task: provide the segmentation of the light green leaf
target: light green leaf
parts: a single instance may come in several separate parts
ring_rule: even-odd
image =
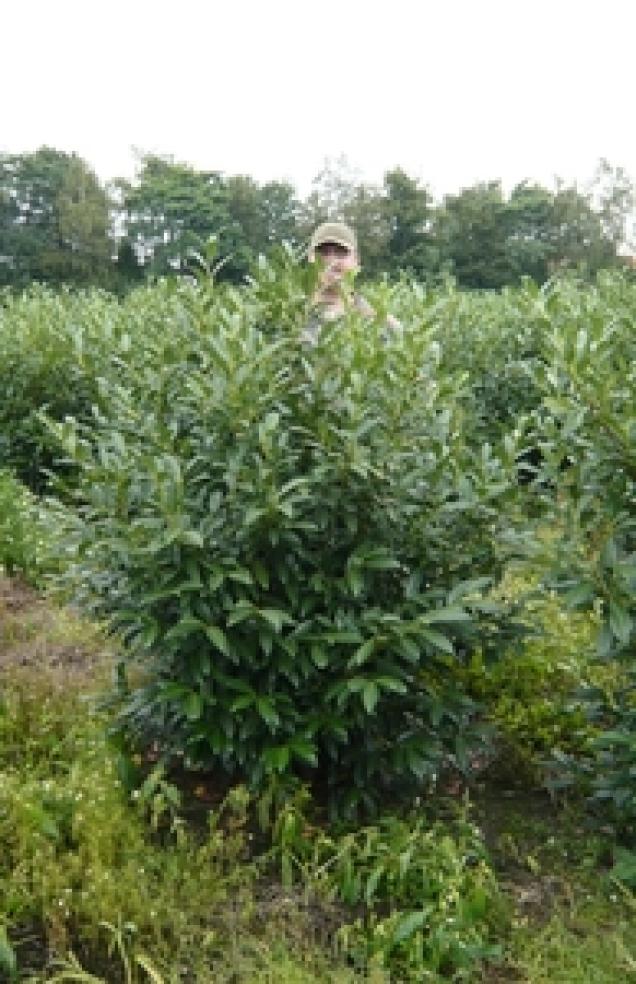
[[[365,683],[364,687],[362,689],[362,698],[365,709],[369,714],[373,713],[379,697],[379,691],[375,682],[371,681]]]
[[[431,645],[435,648],[445,652],[450,655],[454,655],[454,648],[452,643],[447,637],[436,631],[431,629],[422,629],[420,633],[423,638]]]
[[[204,540],[201,534],[195,530],[186,530],[181,533],[180,538],[181,542],[187,545],[193,546],[201,548],[204,546]]]
[[[201,695],[197,692],[191,692],[186,698],[183,704],[184,713],[189,720],[193,721],[197,720],[201,717],[203,709],[203,700]]]
[[[466,622],[471,620],[471,615],[462,608],[448,606],[443,608],[435,609],[428,612],[421,616],[421,621],[425,624]]]
[[[17,979],[17,960],[15,952],[9,941],[5,927],[0,924],[0,970],[7,975],[6,980],[12,980]]]
[[[315,746],[307,740],[303,739],[293,739],[295,740],[290,744],[294,754],[299,758],[311,765],[317,765],[317,752]]]
[[[205,630],[207,636],[216,648],[226,655],[229,655],[229,642],[224,632],[218,627],[218,626],[208,625]]]
[[[626,645],[629,641],[633,626],[632,618],[626,610],[615,600],[611,600],[609,608],[609,622],[613,633],[621,645]]]
[[[230,707],[231,711],[236,712],[234,711],[242,710],[250,706],[254,703],[255,698],[253,694],[245,694],[236,698],[231,702]]]
[[[293,619],[285,612],[281,610],[272,608],[263,608],[258,609],[260,616],[270,624],[276,633],[280,633],[284,624],[289,624],[293,623]]]
[[[393,942],[398,943],[410,937],[415,932],[424,926],[428,913],[424,910],[409,912],[399,921],[395,928],[393,935]]]
[[[261,717],[266,723],[272,727],[275,727],[281,722],[278,714],[274,708],[271,699],[262,697],[256,699],[256,707]]]
[[[311,650],[311,659],[318,668],[323,669],[328,665],[328,657],[324,648],[317,645],[312,645]]]
[[[374,650],[376,645],[376,637],[369,639],[358,648],[349,660],[347,665],[351,668],[363,665]]]
[[[228,571],[226,576],[231,580],[250,587],[253,583],[253,579],[249,571],[242,567],[237,567]]]

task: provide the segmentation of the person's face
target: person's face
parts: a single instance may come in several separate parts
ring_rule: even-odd
[[[315,256],[323,262],[323,268],[321,272],[321,285],[323,289],[334,288],[338,286],[347,272],[358,270],[358,260],[355,252],[339,243],[326,242],[318,245],[315,251]]]

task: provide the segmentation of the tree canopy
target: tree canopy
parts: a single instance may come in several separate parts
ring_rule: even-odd
[[[45,146],[33,153],[17,155],[0,155],[0,284],[22,286],[32,280],[81,285],[106,282],[110,273],[112,244],[110,237],[109,198],[94,174],[77,154],[67,154]]]
[[[190,273],[213,246],[218,277],[240,284],[253,269],[258,257],[284,241],[301,250],[316,224],[327,219],[341,219],[356,227],[364,276],[369,278],[411,276],[426,282],[451,273],[461,287],[492,290],[519,282],[525,276],[543,284],[554,272],[570,267],[587,275],[620,262],[620,253],[629,243],[635,203],[634,187],[625,171],[602,160],[588,190],[559,183],[552,190],[524,181],[506,195],[500,181],[481,182],[435,202],[428,188],[398,166],[385,173],[381,185],[365,183],[343,158],[326,162],[303,201],[288,181],[259,183],[250,175],[226,175],[216,170],[199,170],[165,155],[141,155],[135,179],[103,187],[80,156],[43,147],[33,153],[0,155],[0,285],[22,287],[32,281],[80,286],[92,284],[123,289],[147,277]]]

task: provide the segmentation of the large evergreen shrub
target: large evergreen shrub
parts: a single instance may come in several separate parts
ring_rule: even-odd
[[[446,664],[466,652],[478,637],[486,650],[500,631],[497,611],[480,599],[480,587],[498,573],[498,530],[508,522],[506,508],[515,449],[509,444],[506,465],[487,446],[471,448],[462,434],[462,382],[439,371],[437,350],[426,333],[406,328],[385,339],[381,326],[355,316],[325,326],[315,348],[302,338],[308,308],[302,272],[264,267],[252,288],[215,295],[214,288],[187,289],[162,334],[149,338],[144,365],[104,393],[104,409],[89,430],[67,424],[59,429],[69,453],[82,470],[83,523],[76,530],[78,550],[75,578],[85,603],[124,637],[128,658],[142,661],[146,679],[124,697],[123,721],[131,734],[183,753],[190,762],[214,763],[255,783],[301,764],[330,785],[354,788],[354,800],[410,778],[434,778],[446,759],[462,759],[471,706],[454,685]]]

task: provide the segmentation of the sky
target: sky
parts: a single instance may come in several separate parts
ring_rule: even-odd
[[[259,181],[289,179],[303,195],[326,161],[343,157],[363,181],[380,182],[385,171],[398,166],[427,185],[437,198],[481,180],[501,179],[507,190],[524,179],[552,186],[555,176],[585,186],[601,156],[636,178],[635,75],[636,4],[631,0],[324,0],[233,0],[226,2],[143,0],[23,0],[4,4],[0,15],[0,153],[24,153],[44,144],[82,156],[103,180],[134,176],[139,152],[163,153],[197,168],[250,175]]]

